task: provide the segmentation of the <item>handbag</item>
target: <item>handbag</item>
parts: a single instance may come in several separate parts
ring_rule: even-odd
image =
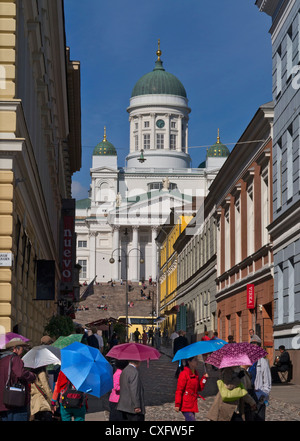
[[[65,389],[61,394],[61,402],[63,407],[66,408],[81,408],[84,404],[85,393],[79,391],[74,387],[70,381],[69,380]]]
[[[3,391],[3,403],[7,408],[16,407],[23,407],[25,404],[26,397],[26,393],[25,386],[21,384],[18,383],[13,385],[10,385],[11,370],[12,360],[13,357],[11,357],[9,364],[8,379],[7,379],[5,387]]]
[[[246,388],[244,387],[242,383],[241,383],[235,388],[231,390],[228,389],[223,381],[224,380],[218,380],[217,383],[218,388],[223,401],[224,402],[232,402],[244,397],[248,392]]]

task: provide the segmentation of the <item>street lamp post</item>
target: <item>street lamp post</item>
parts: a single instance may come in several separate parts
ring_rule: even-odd
[[[126,313],[126,342],[128,342],[128,258],[131,251],[136,250],[140,252],[142,256],[143,256],[143,255],[140,249],[136,248],[134,248],[130,249],[128,253],[122,248],[116,248],[112,253],[111,257],[109,261],[111,264],[115,263],[115,259],[113,257],[113,253],[118,250],[122,251],[124,253],[125,259],[125,287],[126,307],[125,309]],[[144,261],[143,257],[140,258],[140,263],[144,263]],[[119,258],[119,263],[121,260],[119,256]]]

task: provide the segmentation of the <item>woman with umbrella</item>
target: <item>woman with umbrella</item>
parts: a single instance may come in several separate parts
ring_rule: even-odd
[[[256,409],[256,401],[247,393],[242,396],[240,392],[242,380],[245,374],[239,366],[250,366],[261,358],[266,356],[268,352],[257,346],[244,342],[242,343],[233,343],[225,345],[220,349],[214,352],[206,359],[206,363],[211,364],[221,370],[221,380],[220,387],[223,383],[224,390],[227,394],[234,389],[237,391],[231,402],[226,398],[221,388],[216,396],[211,408],[207,415],[207,419],[214,421],[221,421],[242,420],[243,406],[247,402],[253,411]]]
[[[242,416],[244,407],[244,403],[247,403],[253,411],[256,409],[256,403],[254,399],[247,393],[243,398],[237,398],[236,400],[228,402],[224,401],[219,390],[208,413],[207,414],[207,418],[212,421],[241,421],[243,420]],[[227,389],[232,390],[240,386],[243,381],[242,379],[245,374],[243,370],[238,366],[232,366],[221,369],[221,379]]]
[[[200,391],[203,390],[205,385],[208,374],[204,374],[200,380],[197,370],[198,359],[197,357],[193,357],[186,360],[186,365],[179,375],[175,397],[175,411],[177,412],[181,411],[186,421],[195,421],[195,415],[198,411],[198,405],[197,400],[198,396],[202,398],[199,394]]]

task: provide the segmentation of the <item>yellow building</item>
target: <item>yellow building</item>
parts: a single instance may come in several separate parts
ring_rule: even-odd
[[[38,343],[46,322],[56,311],[61,288],[61,269],[60,244],[63,201],[71,200],[71,175],[81,167],[80,69],[79,63],[70,61],[68,49],[65,44],[63,0],[5,0],[0,2],[0,212],[0,332],[14,331],[27,336],[34,343]],[[36,300],[42,296],[37,290],[37,270],[41,261],[54,261],[53,299]]]
[[[185,229],[188,224],[193,217],[193,213],[186,206],[183,211],[175,209],[174,221],[167,225],[165,225],[161,228],[156,241],[160,244],[159,260],[160,262],[159,287],[160,299],[160,315],[166,319],[162,322],[162,330],[167,330],[169,335],[176,329],[176,319],[179,306],[176,302],[177,286],[177,254],[173,247],[176,241],[180,235]]]

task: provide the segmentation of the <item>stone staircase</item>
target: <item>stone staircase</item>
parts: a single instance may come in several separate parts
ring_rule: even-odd
[[[118,281],[113,287],[109,284],[104,284],[94,285],[93,289],[94,293],[89,296],[84,300],[79,302],[79,309],[75,313],[75,322],[85,325],[94,321],[112,317],[116,319],[120,316],[126,316],[126,286],[124,282],[122,286]],[[151,300],[146,300],[141,297],[141,292],[142,286],[137,283],[131,283],[132,287],[128,294],[128,301],[134,305],[128,308],[128,316],[147,316],[147,317],[151,316],[153,308],[156,309],[156,292],[157,288],[154,286],[150,286],[146,283],[147,286],[144,292],[147,297],[150,291]],[[82,295],[86,289],[86,285],[81,287],[80,295]],[[154,304],[152,300],[154,292]]]

